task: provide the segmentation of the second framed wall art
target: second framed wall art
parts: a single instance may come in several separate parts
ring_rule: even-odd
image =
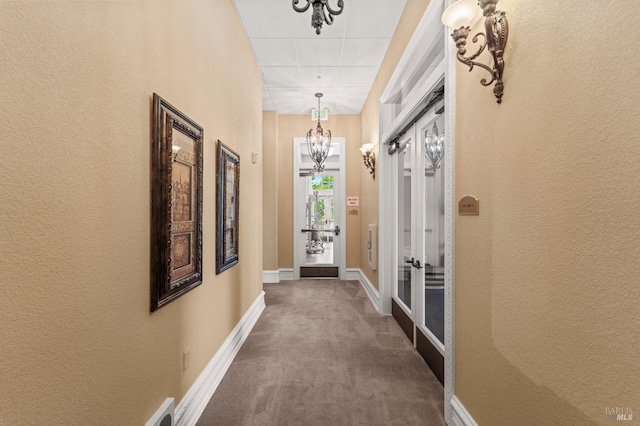
[[[217,204],[216,266],[217,275],[238,263],[239,259],[238,243],[239,239],[239,213],[240,157],[222,142],[217,141],[217,168],[216,172]]]

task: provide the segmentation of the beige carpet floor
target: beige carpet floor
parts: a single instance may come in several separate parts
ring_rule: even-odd
[[[407,339],[393,318],[378,315],[357,281],[321,280],[303,280],[264,285],[267,307],[239,352],[199,420],[198,425],[278,425],[314,426],[345,425],[443,425],[443,388]]]

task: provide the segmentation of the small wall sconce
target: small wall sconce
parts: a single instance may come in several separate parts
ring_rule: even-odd
[[[370,170],[370,175],[371,173],[375,181],[375,154],[373,151],[373,144],[364,144],[360,149],[362,154],[365,167]]]
[[[457,0],[446,9],[442,16],[442,22],[453,29],[452,37],[458,50],[457,55],[458,60],[468,66],[472,70],[474,66],[478,66],[488,71],[492,77],[488,82],[485,77],[479,82],[486,87],[496,81],[493,91],[498,103],[501,103],[504,87],[502,79],[504,67],[504,61],[503,56],[508,36],[508,23],[504,12],[495,10],[499,0],[476,0],[461,0]],[[485,20],[485,33],[480,32],[473,37],[472,42],[476,44],[481,35],[484,40],[479,49],[470,56],[466,57],[466,41],[470,32],[470,25],[478,10],[476,6],[480,7]],[[475,60],[487,47],[493,58],[494,64],[492,68]]]

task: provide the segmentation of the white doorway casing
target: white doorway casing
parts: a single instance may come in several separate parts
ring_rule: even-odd
[[[379,162],[379,248],[379,301],[381,313],[390,315],[393,287],[397,281],[394,248],[397,244],[395,209],[393,204],[395,188],[392,169],[392,159],[386,152],[385,142],[415,114],[438,81],[445,80],[445,113],[444,130],[445,138],[444,171],[444,193],[445,215],[444,220],[445,256],[445,357],[445,421],[449,424],[461,425],[474,423],[455,395],[455,372],[454,355],[455,347],[454,324],[454,231],[455,199],[454,188],[455,126],[455,46],[447,30],[440,21],[444,9],[455,0],[431,1],[422,18],[380,99],[379,132],[381,136]],[[424,59],[427,52],[440,37],[444,37],[442,59],[435,68]],[[407,81],[418,85],[410,92],[403,90]],[[393,100],[405,95],[399,108]]]
[[[339,279],[346,280],[346,241],[347,237],[346,220],[346,161],[345,156],[346,139],[342,137],[332,137],[330,156],[325,163],[325,170],[336,173],[338,177],[338,184],[334,191],[339,211],[336,215],[335,225],[340,227],[340,236],[337,240],[337,246],[334,250],[337,254],[337,264],[339,272]],[[294,211],[293,236],[294,264],[293,277],[294,281],[300,279],[300,266],[305,262],[302,257],[303,249],[300,237],[301,229],[305,227],[300,214],[295,210],[306,201],[299,198],[302,192],[300,187],[300,172],[313,170],[314,163],[310,159],[306,151],[306,138],[296,136],[293,140],[294,149],[293,170],[294,195],[293,204]]]

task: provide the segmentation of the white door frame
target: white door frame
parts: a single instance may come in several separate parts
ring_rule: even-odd
[[[325,170],[337,172],[339,177],[338,182],[338,187],[334,188],[335,194],[335,199],[339,201],[339,216],[335,222],[340,228],[340,236],[337,247],[338,255],[339,279],[346,280],[346,239],[347,235],[346,222],[346,154],[345,149],[347,140],[343,137],[332,137],[332,150],[337,150],[339,157],[338,165],[325,163]],[[313,169],[313,162],[304,163],[301,161],[302,155],[300,147],[306,145],[306,138],[302,137],[293,137],[293,187],[293,237],[294,265],[293,280],[300,280],[300,267],[302,263],[299,233],[303,226],[295,209],[299,202],[299,180],[300,171]]]
[[[385,140],[401,128],[402,122],[415,111],[418,105],[431,89],[427,83],[411,95],[415,103],[412,110],[411,103],[396,117],[392,117],[385,106],[402,88],[403,81],[407,81],[418,72],[438,74],[437,78],[445,77],[445,153],[444,157],[445,247],[445,396],[445,421],[451,425],[453,421],[453,404],[458,400],[455,396],[455,378],[454,299],[454,234],[455,196],[454,192],[455,122],[455,45],[441,22],[442,11],[455,0],[431,1],[424,14],[380,99],[379,140],[380,150],[379,161],[379,248],[379,289],[381,313],[389,315],[391,311],[391,299],[397,278],[394,253],[396,242],[394,192],[395,181],[392,170],[393,159],[386,152]],[[437,70],[420,70],[420,61],[425,51],[439,35],[439,31],[446,31],[444,46],[444,60]]]
[[[404,224],[404,219],[401,220],[397,206],[404,202],[404,198],[405,194],[401,194],[398,188],[398,180],[400,176],[404,176],[404,160],[401,164],[397,156],[394,158],[383,154],[383,158],[393,160],[388,162],[392,178],[387,178],[387,180],[393,183],[393,189],[389,194],[390,198],[386,199],[385,204],[395,207],[388,212],[393,217],[391,229],[387,229],[391,241],[393,241],[393,249],[382,245],[379,247],[384,247],[384,256],[390,258],[397,260],[404,256],[404,249],[401,257],[398,251],[401,246],[403,250],[407,245],[406,235],[400,235],[398,228],[398,224],[402,221]],[[400,298],[395,296],[398,294],[398,278],[399,267],[392,260],[391,266],[394,270],[393,279],[390,286],[390,295],[388,299],[388,304],[391,305],[391,299],[395,299],[399,308],[403,310],[408,317],[412,318],[416,307],[415,300],[416,302],[415,292],[412,284],[411,296],[412,306],[408,307]],[[401,146],[405,146],[409,143],[409,149],[413,150],[416,143],[415,138],[415,131],[409,130],[400,138],[399,142]],[[409,238],[408,246],[413,247],[414,243],[415,233],[412,232]],[[415,159],[412,152],[411,160],[411,173],[413,174],[415,170]],[[415,199],[414,186],[412,185],[410,195],[413,201]],[[413,223],[414,217],[411,215],[411,222],[409,225],[413,230]],[[391,216],[381,221],[386,223]],[[384,313],[390,314],[391,307],[389,311]]]
[[[426,264],[425,242],[425,225],[424,221],[427,213],[425,210],[424,199],[426,195],[425,180],[424,176],[426,159],[423,149],[424,145],[424,133],[425,129],[431,129],[433,123],[438,117],[434,108],[424,115],[419,121],[415,123],[415,132],[416,148],[414,154],[416,158],[415,162],[416,172],[418,175],[414,193],[416,202],[412,207],[412,216],[417,211],[421,213],[416,217],[415,228],[422,230],[416,236],[417,238],[416,259],[424,260],[424,264]],[[433,332],[426,327],[425,322],[425,295],[424,291],[425,279],[424,273],[421,273],[415,289],[414,297],[416,301],[415,304],[417,310],[414,319],[415,325],[431,343],[434,347],[444,358],[446,347],[438,339]],[[421,203],[420,207],[414,207],[418,202]],[[445,266],[447,260],[445,255]],[[446,173],[446,167],[443,172]]]

